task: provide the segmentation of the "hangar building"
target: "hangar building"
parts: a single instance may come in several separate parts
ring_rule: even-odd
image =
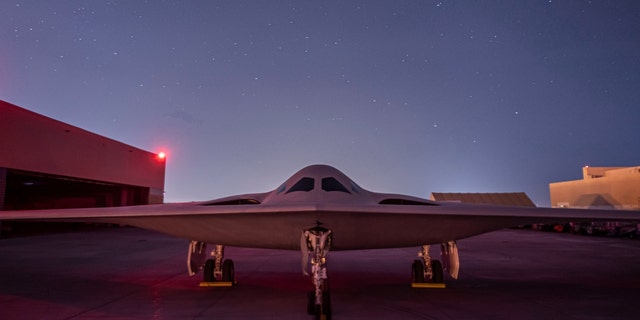
[[[30,111],[0,100],[0,210],[41,209],[91,207],[101,207],[163,203],[165,169],[165,160],[157,155],[67,124]]]
[[[583,174],[583,180],[578,180],[550,183],[549,186],[551,203],[552,207],[591,208],[640,209],[640,166],[634,167],[590,167],[586,166],[582,168]]]

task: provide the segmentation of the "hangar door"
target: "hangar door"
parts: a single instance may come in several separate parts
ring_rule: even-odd
[[[149,188],[89,180],[9,169],[5,169],[4,202],[4,210],[53,209],[91,207],[105,207],[148,204]]]

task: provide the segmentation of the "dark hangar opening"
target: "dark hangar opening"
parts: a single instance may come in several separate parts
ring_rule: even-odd
[[[9,169],[6,174],[6,186],[4,202],[4,210],[27,210],[96,207],[106,207],[136,205],[148,204],[149,194],[149,188],[80,179],[76,178],[52,175]]]

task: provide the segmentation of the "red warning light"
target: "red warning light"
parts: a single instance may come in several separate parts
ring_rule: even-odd
[[[158,159],[162,160],[166,159],[166,153],[164,152],[159,152],[157,155]]]

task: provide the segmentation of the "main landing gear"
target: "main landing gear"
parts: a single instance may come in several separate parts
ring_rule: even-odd
[[[306,230],[302,233],[301,242],[301,249],[303,256],[303,274],[309,275],[307,271],[307,263],[310,255],[311,257],[311,275],[314,286],[314,291],[309,292],[307,310],[309,314],[315,315],[315,319],[331,319],[331,304],[329,287],[326,262],[326,256],[330,249],[332,238],[332,230],[321,227],[319,222],[315,227]]]
[[[418,254],[423,260],[414,260],[412,267],[412,287],[421,287],[444,288],[445,286],[443,279],[443,267],[441,261],[432,259],[429,253],[430,245],[423,245],[422,250]]]
[[[412,287],[417,288],[446,288],[443,280],[444,270],[448,271],[452,278],[457,279],[458,275],[459,265],[457,246],[455,240],[441,243],[441,257],[443,261],[432,259],[429,252],[430,245],[423,245],[421,250],[417,255],[423,259],[414,260],[412,267]]]
[[[210,254],[211,258],[206,260],[206,243],[195,241],[191,241],[189,249],[188,263],[189,273],[192,277],[199,269],[203,268],[204,276],[200,286],[231,286],[236,284],[235,277],[235,270],[233,260],[229,259],[224,259],[224,245],[216,245],[214,250]]]

